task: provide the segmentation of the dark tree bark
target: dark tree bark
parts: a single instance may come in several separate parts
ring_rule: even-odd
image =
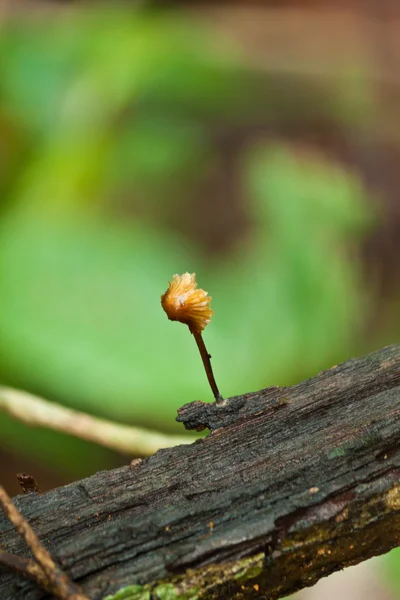
[[[387,551],[399,544],[400,518],[400,345],[342,364],[291,388],[271,388],[226,400],[223,405],[194,402],[181,408],[178,419],[188,428],[210,428],[210,436],[193,444],[159,451],[152,457],[112,471],[104,471],[82,481],[39,495],[18,496],[14,501],[54,557],[92,600],[99,600],[125,586],[135,584],[131,598],[173,598],[177,592],[188,598],[277,598],[314,583],[323,576]],[[0,567],[0,599],[5,600],[36,600],[46,597],[37,587]],[[9,523],[0,514],[0,548],[26,556],[24,547]]]

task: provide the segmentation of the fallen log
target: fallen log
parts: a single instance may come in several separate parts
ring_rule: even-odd
[[[182,597],[187,599],[260,598],[276,599],[317,582],[322,576],[388,551],[400,543],[400,346],[392,346],[358,359],[350,360],[296,386],[267,389],[228,399],[221,404],[189,403],[179,410],[178,419],[189,429],[210,428],[209,436],[192,444],[158,451],[155,455],[122,468],[100,472],[91,477],[43,494],[33,493],[16,497],[14,502],[59,565],[92,600],[100,600],[130,585],[124,597],[136,600],[162,600]],[[0,567],[0,599],[5,600],[37,600],[49,597],[33,583]],[[26,549],[5,517],[0,514],[0,549],[26,557]]]

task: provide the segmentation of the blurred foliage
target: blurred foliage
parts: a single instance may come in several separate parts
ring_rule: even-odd
[[[358,178],[318,154],[272,142],[242,150],[241,185],[251,228],[229,254],[212,257],[193,241],[190,231],[173,226],[187,221],[191,209],[186,196],[218,163],[210,138],[210,128],[228,118],[247,120],[254,96],[250,80],[234,46],[184,21],[179,15],[161,16],[153,13],[91,10],[90,14],[69,12],[50,22],[19,19],[5,23],[0,40],[0,71],[1,191],[4,198],[0,218],[0,329],[0,367],[3,381],[85,410],[119,420],[172,429],[177,407],[193,399],[212,399],[197,351],[187,328],[169,322],[160,308],[160,297],[173,273],[196,271],[199,283],[213,295],[214,319],[205,332],[220,390],[226,397],[274,384],[290,384],[355,353],[366,305],[356,261],[349,260],[349,248],[357,249],[358,239],[372,219]],[[29,450],[45,459],[53,448],[53,459],[78,470],[70,441],[56,442],[61,438],[31,431]],[[0,416],[2,442],[20,448],[25,429]],[[212,211],[201,216],[211,222]]]
[[[387,579],[389,586],[394,598],[400,598],[400,548],[396,548],[393,550],[384,557],[384,572],[386,576],[387,574]]]

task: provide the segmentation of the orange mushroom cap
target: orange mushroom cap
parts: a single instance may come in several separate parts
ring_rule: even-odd
[[[175,274],[166,291],[161,297],[161,304],[169,319],[173,321],[177,321],[187,324],[192,333],[200,333],[206,326],[210,322],[213,312],[210,307],[211,297],[202,289],[197,289],[196,274],[185,273],[181,275]]]

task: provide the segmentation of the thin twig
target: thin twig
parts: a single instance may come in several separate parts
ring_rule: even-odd
[[[17,573],[36,582],[40,587],[50,593],[52,593],[53,589],[44,572],[37,562],[31,559],[30,559],[0,550],[0,564]]]
[[[25,563],[26,571],[26,575],[34,579],[41,586],[62,600],[88,600],[79,587],[69,579],[69,577],[57,566],[28,523],[12,502],[11,498],[7,494],[2,486],[0,486],[0,503],[6,516],[14,526],[29,548],[32,552],[36,562],[43,574],[39,574],[37,568],[33,568],[32,561]],[[6,554],[2,556],[4,565],[8,560],[8,567],[13,561],[14,565],[13,568],[23,572],[24,562],[15,555]],[[45,584],[43,578],[47,579]]]
[[[95,417],[82,412],[73,410],[25,392],[6,387],[0,387],[0,409],[18,420],[30,426],[44,427],[69,434],[107,447],[124,454],[148,456],[153,454],[159,449],[192,443],[196,438],[189,436],[166,435],[153,431],[135,427],[127,426]]]

